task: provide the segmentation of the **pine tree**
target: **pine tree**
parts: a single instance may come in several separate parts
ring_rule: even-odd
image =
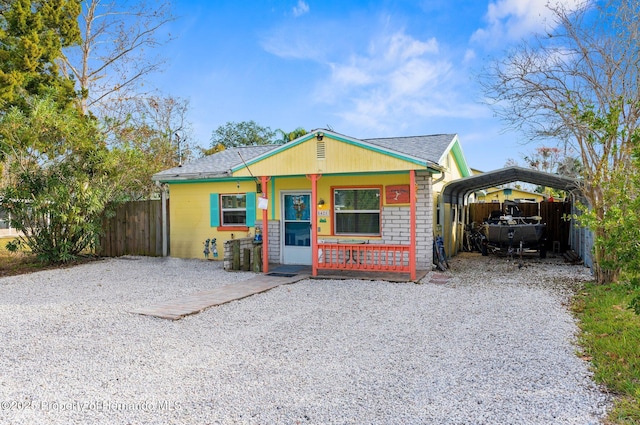
[[[5,111],[12,106],[27,108],[27,97],[35,95],[53,94],[54,98],[62,104],[70,102],[75,96],[73,80],[60,74],[57,62],[62,55],[62,49],[80,43],[80,33],[77,21],[81,9],[80,0],[46,0],[40,1],[18,0],[1,0],[0,5],[0,110]]]

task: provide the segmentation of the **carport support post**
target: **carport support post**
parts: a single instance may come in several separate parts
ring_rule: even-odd
[[[263,271],[266,275],[269,271],[268,240],[269,240],[268,229],[268,209],[266,208],[262,210],[262,244],[263,254],[262,252]],[[267,186],[268,178],[267,176],[261,176],[261,187],[262,193],[265,198],[268,198],[268,190]]]
[[[416,228],[417,223],[416,212],[417,195],[416,184],[416,174],[415,170],[410,170],[410,241],[409,256],[410,278],[412,281],[416,281],[416,237],[417,233]]]

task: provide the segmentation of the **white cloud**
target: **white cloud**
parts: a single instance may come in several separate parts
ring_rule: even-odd
[[[328,48],[326,43],[320,42],[316,39],[310,37],[306,37],[303,29],[293,26],[283,26],[263,36],[260,43],[264,50],[279,57],[287,59],[322,60],[325,56]]]
[[[444,117],[450,118],[471,116],[476,117],[485,114],[482,107],[474,103],[469,92],[463,87],[468,83],[466,74],[459,74],[450,58],[440,53],[439,42],[434,38],[419,40],[401,30],[390,34],[383,34],[371,41],[367,51],[359,55],[351,55],[347,61],[330,63],[330,77],[319,85],[313,99],[320,100],[332,106],[335,113],[347,127],[369,134],[399,134],[405,129],[424,127],[426,122]]]
[[[464,56],[463,63],[469,63],[473,61],[476,57],[476,52],[472,49],[467,49]]]
[[[448,74],[451,65],[446,62],[435,62],[426,60],[414,59],[405,63],[390,73],[390,91],[396,96],[411,96],[415,93],[419,93],[429,86],[431,86],[438,81],[440,77]]]
[[[399,32],[392,35],[383,43],[386,59],[390,61],[406,60],[412,58],[421,56],[428,53],[438,53],[438,44],[436,39],[432,38],[424,42],[422,41],[416,40],[402,32]]]
[[[446,131],[442,122],[443,118],[454,120],[459,118],[478,117],[486,114],[485,108],[477,105],[469,87],[469,78],[462,55],[472,60],[472,54],[461,52],[458,58],[454,60],[454,52],[442,48],[439,41],[434,36],[421,38],[408,33],[404,29],[390,28],[389,19],[378,27],[379,34],[371,35],[351,33],[353,26],[346,26],[339,22],[327,22],[331,29],[318,34],[310,33],[307,28],[291,23],[270,32],[261,40],[264,50],[283,58],[312,61],[318,64],[318,70],[326,70],[326,74],[318,80],[309,81],[310,91],[309,99],[321,106],[320,110],[328,110],[337,119],[330,124],[351,134],[374,135],[401,134],[404,129],[408,132]]]
[[[353,86],[360,86],[369,84],[374,82],[374,76],[370,75],[366,70],[354,64],[350,64],[346,65],[330,65],[333,70],[332,77],[334,81],[341,85],[346,86],[352,85]]]
[[[423,42],[405,34],[402,30],[389,35],[382,35],[370,42],[369,48],[366,53],[357,55],[353,54],[345,61],[337,61],[329,64],[331,73],[319,89],[326,100],[332,101],[347,94],[356,95],[360,98],[375,89],[385,93],[385,98],[396,98],[405,94],[413,96],[423,91],[425,87],[438,79],[440,75],[447,72],[450,67],[447,63],[438,63],[438,43],[434,38]]]
[[[471,37],[472,41],[499,45],[508,40],[516,40],[532,33],[541,31],[554,25],[551,11],[546,7],[550,0],[496,0],[489,3],[485,18],[487,25],[483,28],[478,29]],[[584,3],[584,0],[557,0],[554,4],[561,5],[569,9],[575,8],[579,5]]]
[[[301,16],[309,12],[310,9],[308,4],[303,0],[299,0],[296,6],[293,7],[293,14],[296,18],[297,17]]]

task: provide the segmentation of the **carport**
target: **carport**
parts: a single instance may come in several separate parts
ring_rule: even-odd
[[[461,248],[464,225],[468,223],[468,210],[469,198],[476,191],[518,181],[563,190],[569,194],[572,205],[572,214],[579,214],[575,206],[575,201],[582,199],[582,194],[577,180],[555,174],[514,166],[463,178],[447,183],[443,188],[438,204],[438,215],[437,219],[445,242],[445,250],[449,256],[456,255]],[[587,229],[579,227],[573,225],[573,219],[571,219],[570,245],[582,258],[587,266],[591,266],[592,233]]]

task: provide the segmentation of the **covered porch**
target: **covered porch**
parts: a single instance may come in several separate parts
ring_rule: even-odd
[[[262,226],[263,256],[263,273],[270,273],[270,260],[274,259],[274,250],[270,245],[275,242],[280,245],[279,250],[278,263],[288,263],[284,256],[284,250],[289,249],[297,250],[310,257],[308,263],[302,258],[301,262],[310,266],[311,276],[318,277],[320,272],[331,275],[361,273],[406,274],[410,280],[415,281],[418,276],[418,227],[424,230],[424,226],[418,226],[418,186],[415,170],[409,170],[407,174],[408,180],[405,212],[404,216],[394,211],[385,211],[384,200],[379,198],[379,235],[344,235],[336,234],[335,222],[327,229],[322,227],[335,212],[336,206],[332,201],[326,210],[324,198],[318,193],[326,193],[335,186],[324,186],[324,192],[318,188],[323,174],[313,174],[305,176],[310,185],[309,216],[297,214],[297,220],[289,219],[286,209],[290,207],[282,194],[269,193],[270,181],[272,193],[277,191],[277,186],[272,177],[264,176],[260,178],[262,212],[262,223],[270,223]],[[269,211],[270,197],[283,200],[279,204],[280,214]],[[306,210],[305,199],[291,207]],[[296,235],[291,234],[286,226],[295,226]],[[309,231],[307,239],[305,231],[307,218]],[[279,232],[273,236],[271,232]],[[422,261],[423,269],[427,269]]]

